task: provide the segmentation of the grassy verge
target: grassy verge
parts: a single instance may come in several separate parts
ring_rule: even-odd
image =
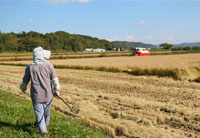
[[[20,138],[25,137],[40,138],[41,136],[38,131],[37,126],[35,122],[35,118],[31,102],[11,94],[0,91],[0,137]],[[98,132],[87,127],[81,125],[75,122],[71,117],[67,117],[61,114],[54,111],[51,111],[51,119],[50,124],[48,128],[49,132],[48,137],[52,137],[52,138],[56,137],[71,138],[103,138],[107,137],[107,136],[100,132]]]
[[[153,51],[149,53],[152,55],[169,55],[182,54],[187,54],[200,53],[200,50],[186,50],[174,51],[170,51],[165,50],[161,51]]]
[[[134,67],[136,68],[132,68],[132,70],[126,73],[132,74],[138,76],[144,75],[149,76],[167,77],[174,78],[172,79],[178,80],[182,78],[180,77],[184,74],[187,74],[185,70],[177,69],[167,69],[157,68],[145,69]]]

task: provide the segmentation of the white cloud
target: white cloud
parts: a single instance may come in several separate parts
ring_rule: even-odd
[[[137,23],[141,25],[147,23],[143,20],[142,20]]]
[[[160,24],[164,24],[168,23],[164,20],[162,21],[156,21],[156,25],[157,23],[158,25]]]
[[[157,25],[161,25],[166,24],[168,23],[164,20],[140,20],[142,21],[138,21],[137,24],[142,25],[147,24],[152,25],[156,24]]]
[[[45,2],[53,5],[63,4],[71,2],[82,3],[86,3],[90,1],[88,0],[44,0]]]
[[[126,36],[125,40],[128,41],[134,41],[138,39],[133,36],[134,35],[129,35],[127,36]]]
[[[158,24],[158,25],[162,23],[159,21],[157,21],[156,24]]]
[[[83,3],[89,2],[89,0],[72,0],[72,2],[76,2]]]
[[[171,36],[167,38],[167,40],[172,41],[175,39],[173,38],[175,37]]]
[[[127,35],[129,36],[119,37],[115,37],[111,39],[108,40],[111,41],[127,41],[140,42],[148,40],[153,40],[153,36],[149,35],[148,36],[136,37],[132,35]]]
[[[172,36],[167,36],[169,37],[165,36],[162,36],[160,39],[161,43],[166,42],[174,41],[176,39]]]
[[[150,35],[148,36],[143,36],[143,40],[152,40],[153,38],[154,37]]]
[[[30,19],[26,21],[29,23],[32,23],[32,19]]]

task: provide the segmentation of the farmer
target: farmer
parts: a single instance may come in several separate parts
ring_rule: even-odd
[[[33,50],[33,60],[32,64],[28,65],[25,70],[25,74],[23,78],[23,80],[20,86],[21,91],[25,93],[28,84],[31,79],[31,90],[30,90],[32,102],[35,114],[36,120],[38,127],[39,130],[42,135],[46,135],[47,133],[47,126],[49,125],[50,117],[50,109],[52,102],[53,94],[57,95],[58,96],[60,96],[59,92],[60,88],[59,82],[55,72],[54,67],[51,63],[47,62],[50,57],[51,53],[49,50],[45,50],[41,47],[38,47]],[[53,85],[53,93],[52,92],[52,83]]]

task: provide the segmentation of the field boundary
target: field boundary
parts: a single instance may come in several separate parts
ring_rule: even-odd
[[[79,58],[77,59],[82,58],[94,58],[109,57],[118,57],[125,56],[129,56],[132,54],[129,52],[124,52],[118,53],[114,52],[110,53],[109,52],[105,53],[107,52],[104,52],[100,53],[84,53],[82,56],[80,52],[80,54],[77,54],[79,56],[76,56],[76,54],[64,54],[59,55],[59,54],[52,53],[52,55],[50,59],[56,60],[59,59],[75,59]],[[0,57],[7,57],[9,58],[2,59],[0,58],[1,63],[3,61],[22,61],[33,60],[33,59],[32,55],[28,55],[28,57],[24,56],[22,58],[21,54],[19,57],[18,55],[14,56],[1,56],[0,54]]]
[[[63,54],[56,53],[52,53],[52,55],[50,59],[56,60],[63,59],[75,59],[90,58],[94,58],[111,57],[117,57],[132,56],[131,51],[127,51],[123,52],[104,52],[98,53],[100,52],[94,53],[75,53],[67,54],[61,53]],[[150,51],[150,55],[152,56],[167,55],[172,55],[189,54],[193,54],[200,53],[200,50],[183,50],[179,51]],[[32,55],[33,54],[25,55],[1,55],[0,53],[0,59],[1,62],[6,61],[24,61],[33,60]],[[2,58],[1,57],[8,57],[4,59]],[[79,56],[76,56],[77,55]]]
[[[72,65],[54,65],[54,68],[59,69],[68,69],[85,70],[92,70],[108,72],[119,73],[125,73],[137,76],[150,76],[167,77],[172,78],[176,80],[182,80],[184,76],[185,78],[189,77],[188,70],[184,69],[172,68],[145,68],[135,67],[124,69],[113,67],[103,67],[105,66],[97,67],[86,66]],[[0,65],[15,66],[27,66],[27,64],[17,63],[0,63]],[[200,70],[198,67],[194,67],[189,70],[195,70],[196,72],[200,72]]]

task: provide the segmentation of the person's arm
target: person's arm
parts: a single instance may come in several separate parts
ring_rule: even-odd
[[[60,92],[60,86],[58,77],[56,75],[53,65],[51,65],[50,69],[51,71],[50,78],[52,82],[53,86],[53,94],[57,94],[55,95],[60,96],[59,90]]]
[[[52,82],[54,86],[54,93],[58,96],[60,96],[59,90],[60,92],[60,86],[59,82],[58,77],[56,77],[52,79]]]
[[[30,68],[28,65],[25,70],[25,74],[23,78],[22,83],[21,82],[20,87],[21,91],[25,93],[25,92],[27,88],[27,86],[30,80]]]

